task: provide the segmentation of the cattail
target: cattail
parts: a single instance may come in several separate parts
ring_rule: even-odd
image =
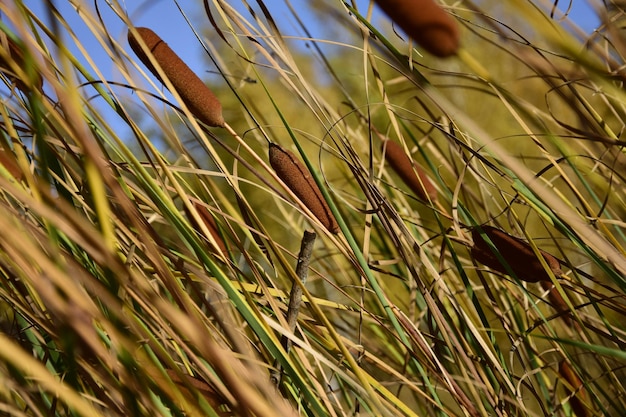
[[[176,371],[167,368],[165,371],[171,382],[175,384],[187,401],[198,401],[196,392],[204,397],[204,398],[213,408],[218,410],[217,415],[222,416],[232,416],[232,412],[219,411],[219,409],[227,405],[227,401],[206,382],[190,375],[182,374]],[[169,382],[162,373],[151,368],[147,367],[146,370],[152,382],[160,386],[168,386]]]
[[[221,105],[218,99],[202,81],[176,54],[160,37],[148,28],[137,27],[136,30],[155,60],[161,68],[193,115],[209,126],[223,127],[225,122],[223,118]],[[159,73],[150,61],[148,56],[141,46],[139,41],[131,31],[128,31],[128,40],[132,49],[139,58],[156,77],[160,79]]]
[[[426,50],[433,55],[440,57],[447,57],[455,54],[459,46],[459,30],[454,19],[432,0],[377,0],[376,2],[381,9],[413,39]]]
[[[0,148],[0,164],[5,168],[7,172],[17,180],[20,181],[24,180],[24,175],[17,162],[15,155],[11,151]]]
[[[228,254],[228,250],[226,245],[224,241],[220,235],[219,230],[214,218],[206,207],[196,202],[192,203],[198,213],[200,218],[203,222],[207,228],[218,247],[221,253],[226,256]],[[201,230],[201,226],[197,225],[193,217],[186,207],[185,208],[186,213],[189,219],[193,222],[194,226],[197,230]]]
[[[472,229],[472,236],[474,244],[471,250],[472,257],[477,261],[501,273],[510,274],[509,270],[519,279],[528,282],[534,283],[542,281],[550,281],[550,277],[528,243],[491,226],[480,226]],[[546,251],[539,251],[554,274],[558,278],[562,273],[558,260]],[[481,235],[481,229],[495,247],[505,264],[503,264]]]
[[[559,313],[565,313],[561,316],[567,325],[572,326],[574,323],[569,313],[569,308],[567,304],[561,295],[551,281],[541,281],[540,284],[543,289],[548,292],[548,298],[552,307]]]
[[[388,139],[383,141],[383,147],[386,160],[397,174],[399,175],[404,182],[416,195],[420,199],[424,201],[432,200],[433,202],[437,202],[437,191],[423,169],[407,155],[401,145],[392,140]]]
[[[586,417],[590,415],[588,408],[584,404],[587,400],[586,390],[584,388],[582,380],[580,378],[568,363],[564,360],[562,360],[559,365],[559,374],[568,382],[565,385],[565,390],[568,396],[575,392],[574,396],[570,397],[570,405],[574,413],[578,417]]]
[[[31,74],[26,67],[27,63],[22,48],[10,38],[6,37],[0,41],[0,46],[4,51],[0,55],[0,71],[6,75],[10,81],[14,83],[17,88],[26,93],[33,87],[38,90],[41,90],[43,85],[43,79],[39,73],[35,73]],[[18,78],[16,74],[12,71],[9,62],[13,62],[15,66],[21,67],[25,73],[32,78],[29,80],[25,80]]]
[[[271,143],[269,147],[269,161],[278,176],[331,233],[335,234],[339,232],[339,227],[331,211],[307,168],[299,161],[293,153],[280,147],[279,145]]]

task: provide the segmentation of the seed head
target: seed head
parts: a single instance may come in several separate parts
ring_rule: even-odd
[[[423,169],[407,155],[401,145],[392,140],[388,139],[383,142],[383,146],[386,160],[396,173],[401,177],[404,182],[416,195],[420,199],[424,201],[432,200],[433,202],[437,201],[437,191]]]
[[[528,243],[491,226],[480,226],[472,229],[472,236],[474,244],[471,250],[471,255],[476,261],[504,274],[510,274],[509,270],[515,274],[518,279],[528,282],[534,283],[542,281],[550,281],[550,277]],[[558,260],[546,251],[539,251],[554,274],[558,278],[562,273]],[[481,235],[481,229],[494,245],[505,264],[503,264]]]
[[[283,148],[276,144],[271,143],[269,147],[269,158],[270,164],[278,176],[331,233],[335,234],[339,232],[339,228],[336,220],[326,202],[322,194],[307,168],[304,165],[293,153]]]
[[[568,326],[575,325],[569,312],[569,308],[567,304],[561,295],[551,281],[541,281],[540,284],[543,289],[548,292],[548,298],[552,307],[559,313],[564,313],[561,317]]]
[[[229,253],[226,245],[219,232],[219,229],[215,220],[213,216],[205,206],[200,204],[196,202],[192,202],[194,207],[216,243],[221,253],[225,256]],[[191,221],[194,226],[198,231],[202,230],[200,226],[196,224],[194,218],[185,206],[186,214]]]
[[[215,95],[202,81],[158,35],[148,28],[137,27],[136,32],[146,45],[147,49],[158,64],[192,114],[209,126],[223,127],[225,122],[223,118],[221,104]],[[132,31],[128,31],[128,38],[129,44],[137,56],[152,73],[160,79],[159,73],[150,61],[147,51],[144,50]]]
[[[10,38],[7,37],[0,42],[0,48],[4,50],[0,55],[0,71],[6,75],[15,85],[19,89],[25,93],[34,88],[41,91],[43,84],[43,80],[40,74],[36,72],[34,74],[26,68],[28,64],[21,46],[20,46]],[[30,75],[31,80],[26,80],[19,78],[11,69],[10,60],[17,66],[21,67],[27,75]]]
[[[584,404],[587,398],[587,394],[582,381],[565,359],[559,363],[559,373],[567,383],[565,386],[565,390],[568,395],[570,395],[575,392],[574,396],[570,397],[570,405],[577,417],[586,417],[590,415],[588,408]]]
[[[459,46],[459,31],[455,20],[448,14],[433,0],[377,0],[376,2],[381,9],[413,39],[426,50],[433,55],[440,57],[447,57],[455,54]]]

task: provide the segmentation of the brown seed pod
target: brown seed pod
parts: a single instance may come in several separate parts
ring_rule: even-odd
[[[548,298],[552,307],[559,313],[569,312],[569,308],[567,304],[561,295],[551,281],[540,281],[540,285],[545,291],[549,291],[548,294]],[[571,315],[568,313],[561,316],[565,323],[570,326],[574,325]]]
[[[283,148],[276,144],[271,143],[269,147],[269,158],[270,164],[278,176],[331,233],[337,234],[340,230],[336,220],[307,168],[303,164],[293,153]]]
[[[193,115],[209,126],[223,127],[225,123],[223,118],[221,104],[217,98],[212,92],[202,81],[176,54],[160,37],[148,28],[139,27],[135,29],[159,65]],[[128,43],[137,56],[152,73],[160,79],[158,72],[141,46],[139,41],[130,30],[128,31]]]
[[[570,405],[572,409],[577,417],[586,417],[591,415],[588,408],[584,404],[587,400],[587,395],[581,379],[572,368],[565,360],[562,360],[559,365],[559,374],[568,382],[565,385],[565,390],[568,396],[575,392],[574,396],[570,397]]]
[[[474,244],[471,250],[472,257],[478,262],[504,274],[509,274],[509,268],[519,280],[534,283],[542,281],[550,281],[550,277],[528,243],[518,238],[512,236],[494,227],[484,225],[471,229]],[[539,250],[555,276],[559,277],[562,273],[558,260],[547,252]],[[481,229],[497,249],[506,266],[499,260],[497,256],[481,235]]]
[[[24,175],[17,162],[15,155],[11,151],[0,148],[0,163],[7,171],[10,174],[18,181],[22,181],[25,179]]]
[[[27,64],[22,48],[11,39],[7,37],[0,42],[0,47],[5,51],[0,56],[0,71],[6,75],[15,85],[17,88],[26,93],[33,87],[38,90],[41,90],[43,85],[43,79],[39,73],[31,74],[32,80],[25,80],[18,78],[16,74],[11,69],[10,61],[14,62],[14,65],[22,67],[27,74],[29,73],[25,67]]]
[[[171,369],[164,369],[171,382],[175,384],[187,401],[197,401],[197,397],[196,392],[204,397],[213,408],[218,410],[216,415],[223,416],[232,416],[232,412],[219,411],[220,408],[228,404],[226,399],[224,398],[208,384],[204,381],[190,375],[180,373]],[[146,371],[154,384],[167,387],[170,383],[163,374],[146,366]]]
[[[432,200],[433,202],[437,202],[437,191],[423,169],[407,155],[401,145],[392,140],[388,139],[383,141],[383,145],[386,160],[393,169],[401,178],[404,182],[416,195],[420,199],[424,201]]]
[[[448,14],[433,0],[375,0],[379,7],[415,41],[431,54],[440,57],[447,57],[455,54],[459,48],[460,36],[456,21]]]
[[[228,253],[227,247],[224,241],[220,235],[219,230],[214,218],[206,207],[196,202],[191,202],[198,213],[201,219],[206,226],[221,252],[226,257]],[[192,222],[195,228],[199,231],[201,230],[200,226],[196,224],[194,218],[185,206],[185,211],[188,217]]]

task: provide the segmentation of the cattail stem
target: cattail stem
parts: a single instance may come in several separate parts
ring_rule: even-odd
[[[148,28],[139,27],[134,29],[145,46],[145,50],[133,31],[128,31],[128,40],[131,48],[152,74],[162,81],[161,74],[154,66],[149,56],[150,53],[154,59],[188,108],[191,113],[208,126],[220,127],[224,126],[221,103],[213,93],[203,82],[158,35]]]
[[[294,282],[290,294],[289,303],[286,315],[287,324],[290,331],[294,333],[302,299],[302,286],[306,283],[310,261],[312,254],[314,245],[317,235],[314,231],[305,230],[301,243],[301,247],[298,257],[296,268],[296,275],[300,281],[300,284]],[[282,376],[282,368],[279,362],[275,362],[274,367],[270,377],[274,384],[278,385]],[[291,340],[284,335],[281,339],[282,346],[288,354],[291,347]]]

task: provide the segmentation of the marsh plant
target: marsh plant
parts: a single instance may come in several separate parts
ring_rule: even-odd
[[[626,126],[626,43],[620,2],[592,2],[599,26],[593,32],[581,30],[555,2],[402,0],[384,1],[261,1],[229,0],[134,2],[61,0],[39,1],[0,1],[0,414],[22,416],[573,416],[626,416],[626,156],[621,135]],[[155,21],[142,18],[149,12],[160,16]]]

